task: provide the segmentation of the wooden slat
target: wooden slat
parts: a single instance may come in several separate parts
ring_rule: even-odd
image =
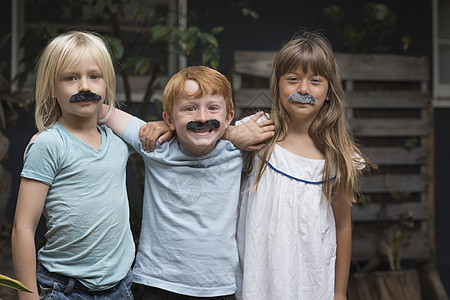
[[[407,109],[417,109],[429,107],[431,101],[429,94],[416,91],[346,91],[346,96],[350,107],[355,108],[367,108],[384,109],[388,108]]]
[[[384,137],[407,136],[427,136],[429,133],[429,125],[426,120],[414,119],[355,119],[349,122],[354,134],[359,137]]]
[[[336,53],[335,57],[340,70],[342,80],[368,81],[401,82],[410,81],[414,82],[429,81],[428,60],[426,56],[405,56],[382,54],[369,55],[361,54]]]
[[[361,193],[382,193],[389,192],[393,193],[395,192],[399,193],[404,192],[425,192],[427,185],[426,175],[422,174],[414,175],[376,175],[375,174],[368,176],[363,176],[361,187]]]
[[[369,91],[365,92],[361,91],[347,91],[346,94],[349,105],[352,108],[388,109],[418,109],[430,107],[430,97],[426,93],[403,91],[404,92],[396,91]],[[239,89],[234,91],[234,99],[236,107],[261,107],[262,104],[265,107],[271,107],[272,103],[270,89],[258,89],[248,88],[246,89]]]
[[[423,220],[428,219],[428,205],[423,203],[413,203],[388,203],[384,204],[378,203],[370,203],[366,205],[362,206],[357,204],[352,207],[352,222],[381,221],[379,220],[388,221],[394,221],[399,219],[399,215],[405,211],[409,211],[413,212],[415,220]]]
[[[406,56],[379,54],[372,55],[340,53],[336,53],[335,56],[340,69],[342,80],[382,81],[413,81],[420,82],[429,80],[428,60],[426,56],[414,57],[416,56]],[[276,51],[234,51],[234,72],[241,74],[251,75],[268,78],[271,72],[274,58]]]
[[[236,107],[241,108],[270,108],[272,105],[272,100],[271,93],[269,89],[241,89],[234,92],[234,103]]]
[[[408,244],[401,250],[402,255],[402,259],[426,259],[430,256],[429,236],[425,233],[417,232],[413,232],[412,237],[408,240]],[[379,235],[372,234],[374,235],[369,235],[362,238],[353,238],[352,243],[352,262],[360,260],[369,260],[375,256],[376,246]]]
[[[396,147],[369,147],[365,148],[361,148],[362,153],[363,153],[373,162],[380,165],[390,166],[393,165],[414,165],[423,164],[427,163],[428,153],[427,149],[423,148],[416,148],[409,150],[404,148]]]
[[[234,55],[234,72],[239,74],[256,76],[260,77],[269,78],[272,70],[273,62],[276,51],[235,51],[233,55]]]

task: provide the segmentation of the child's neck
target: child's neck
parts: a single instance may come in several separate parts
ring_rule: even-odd
[[[293,153],[302,157],[313,159],[324,159],[324,155],[316,146],[314,142],[310,136],[307,130],[301,130],[303,131],[296,130],[292,130],[290,127],[285,137],[282,141],[278,142],[278,144],[287,150]]]
[[[58,122],[68,131],[74,136],[86,144],[91,147],[96,151],[100,148],[101,142],[101,134],[97,128],[97,118],[88,118],[81,120],[73,120],[62,117]]]

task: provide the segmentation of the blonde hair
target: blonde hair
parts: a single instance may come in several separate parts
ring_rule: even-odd
[[[175,100],[179,98],[182,93],[186,94],[190,97],[199,98],[206,94],[217,95],[222,95],[226,103],[226,112],[228,116],[234,108],[232,97],[232,92],[231,85],[227,78],[219,72],[206,66],[191,66],[185,68],[178,72],[170,79],[165,88],[163,94],[163,109],[171,118],[173,115],[173,107]],[[191,95],[186,92],[186,80],[194,80],[199,86],[199,88],[195,94]]]
[[[273,102],[272,113],[271,115],[275,125],[275,134],[262,150],[260,154],[254,187],[255,189],[266,168],[274,147],[277,142],[281,141],[286,137],[289,120],[288,115],[281,102],[279,85],[280,77],[285,74],[300,69],[305,73],[309,71],[325,78],[329,82],[328,95],[329,101],[325,101],[309,129],[309,134],[318,148],[325,155],[325,164],[322,178],[323,182],[322,189],[328,200],[332,202],[332,191],[334,184],[340,188],[344,196],[350,204],[355,202],[355,193],[358,183],[358,177],[365,166],[375,167],[362,154],[356,145],[349,131],[346,116],[347,106],[338,68],[330,43],[322,34],[315,32],[303,32],[297,35],[276,54],[270,79],[270,86]],[[331,179],[338,171],[335,184]]]
[[[109,106],[108,117],[116,103],[116,78],[110,50],[105,40],[99,35],[92,32],[74,31],[70,31],[57,36],[50,41],[42,53],[38,63],[35,87],[35,99],[36,103],[35,118],[36,125],[39,131],[43,131],[51,126],[60,119],[62,113],[58,103],[52,96],[55,92],[55,88],[56,84],[60,79],[61,74],[69,69],[74,68],[81,64],[85,53],[89,52],[98,65],[106,84],[106,102]]]

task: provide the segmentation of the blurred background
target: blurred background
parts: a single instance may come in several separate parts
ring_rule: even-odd
[[[448,129],[450,120],[450,0],[412,1],[319,0],[315,1],[271,0],[83,0],[2,0],[0,15],[0,231],[0,274],[13,276],[10,258],[9,242],[25,146],[36,131],[33,114],[33,85],[35,65],[42,49],[53,35],[72,29],[92,30],[103,34],[111,46],[115,58],[118,78],[118,98],[124,109],[148,121],[161,119],[161,95],[168,78],[184,66],[205,64],[219,70],[232,82],[237,118],[262,109],[270,111],[270,96],[268,82],[273,56],[299,29],[319,30],[328,37],[336,54],[350,108],[349,119],[352,130],[370,159],[379,165],[379,170],[363,178],[361,194],[352,212],[353,228],[353,249],[349,299],[448,299],[447,294],[450,290],[450,244],[447,233],[450,204],[447,188],[450,146]],[[137,244],[139,236],[143,168],[139,157],[131,156],[128,167],[128,186],[133,230]],[[376,254],[379,241],[395,228],[405,232],[399,239],[402,271],[392,271],[384,258]],[[0,286],[0,299],[15,299],[15,293]],[[44,243],[42,220],[36,240],[38,247]],[[411,213],[412,225],[406,228],[402,213]],[[367,273],[362,272],[369,262],[377,259],[381,260]]]

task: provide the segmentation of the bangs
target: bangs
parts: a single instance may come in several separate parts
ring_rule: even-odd
[[[58,77],[67,72],[70,72],[70,70],[76,70],[81,64],[84,57],[88,50],[84,47],[73,47],[72,49],[68,49],[61,54],[61,64],[56,72]]]
[[[316,75],[321,76],[329,80],[333,71],[332,65],[328,58],[326,54],[323,50],[308,43],[304,43],[298,45],[286,53],[284,61],[280,62],[279,75],[280,76],[287,73],[296,72],[300,70],[304,73],[310,72]]]

